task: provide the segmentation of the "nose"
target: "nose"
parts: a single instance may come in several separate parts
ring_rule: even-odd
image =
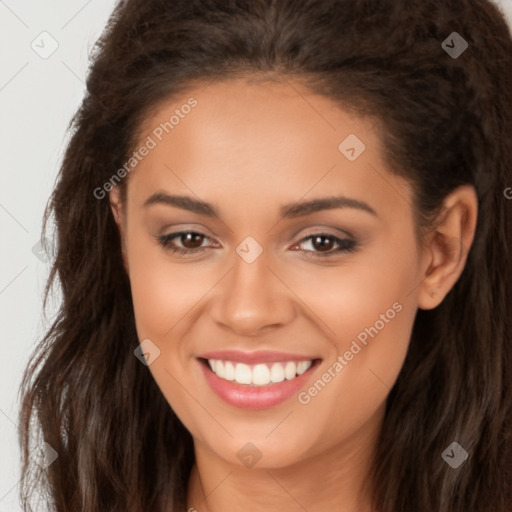
[[[212,303],[210,311],[213,321],[225,329],[229,329],[239,335],[248,336],[260,336],[270,330],[282,327],[292,321],[296,313],[296,309],[293,299],[293,294],[279,276],[278,271],[270,268],[264,251],[254,262],[248,263],[235,254],[233,265],[232,269],[218,285],[212,298]]]

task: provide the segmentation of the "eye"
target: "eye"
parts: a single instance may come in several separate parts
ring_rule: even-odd
[[[316,258],[316,256],[323,257],[329,257],[337,255],[341,253],[350,252],[354,252],[358,246],[357,242],[348,238],[340,238],[328,233],[315,233],[304,238],[292,247],[296,247],[302,245],[305,241],[312,249],[301,250],[302,252],[313,253]],[[338,247],[332,250],[334,246]]]
[[[170,252],[183,255],[188,254],[193,254],[205,251],[205,247],[201,247],[203,240],[210,238],[201,233],[193,231],[183,231],[157,237],[157,240],[160,245]],[[175,240],[178,240],[183,246],[183,248],[175,245]]]

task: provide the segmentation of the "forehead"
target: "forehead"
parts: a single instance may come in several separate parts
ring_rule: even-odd
[[[159,104],[145,120],[141,127],[139,146],[152,139],[151,147],[130,177],[133,198],[140,203],[156,189],[165,188],[208,198],[212,201],[243,195],[248,201],[271,204],[275,201],[298,200],[305,194],[325,196],[337,192],[355,196],[365,193],[365,197],[380,196],[380,201],[389,199],[389,184],[383,188],[386,165],[382,158],[381,144],[372,120],[354,114],[329,98],[315,94],[299,83],[292,81],[252,83],[240,79],[194,87]]]

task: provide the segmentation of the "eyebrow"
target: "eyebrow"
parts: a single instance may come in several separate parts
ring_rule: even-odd
[[[319,211],[340,208],[351,208],[360,210],[368,213],[374,216],[378,216],[375,210],[365,202],[342,196],[315,199],[308,201],[283,205],[280,210],[281,219],[290,219],[311,214]],[[190,196],[174,195],[170,195],[163,192],[157,192],[152,195],[144,202],[143,207],[146,208],[155,204],[162,204],[177,207],[191,212],[210,217],[220,217],[218,210],[210,203],[194,199]]]

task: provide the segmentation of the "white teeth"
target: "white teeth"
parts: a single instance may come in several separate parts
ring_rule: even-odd
[[[215,368],[214,372],[220,377],[225,379],[224,365],[223,361],[219,360],[215,360],[214,362]]]
[[[234,366],[231,362],[227,361],[226,360],[224,367],[224,373],[225,373],[224,377],[225,379],[230,381],[235,380],[235,370]]]
[[[295,377],[297,368],[296,363],[292,362],[287,362],[285,368],[285,376],[287,380],[291,380]]]
[[[251,368],[247,365],[242,363],[238,363],[235,368],[235,381],[241,384],[252,384],[252,379]]]
[[[267,385],[271,382],[270,377],[270,371],[266,365],[267,364],[259,364],[254,367],[252,374],[252,384],[257,385]]]
[[[271,381],[274,383],[280,382],[284,380],[285,378],[284,370],[283,366],[279,363],[274,363],[272,366],[270,376]]]
[[[219,377],[229,381],[234,381],[240,384],[259,386],[265,386],[270,384],[294,379],[296,376],[301,375],[311,367],[312,361],[289,362],[261,364],[250,366],[243,363],[237,363],[229,361],[213,360],[208,359],[208,362],[211,369]]]
[[[210,366],[214,372],[220,377],[230,381],[235,379],[235,373],[233,365],[231,362],[227,361],[224,362],[220,360],[208,360]],[[213,362],[213,367],[211,366]]]
[[[300,375],[304,373],[310,367],[312,363],[312,361],[302,361],[297,364],[297,374]]]

